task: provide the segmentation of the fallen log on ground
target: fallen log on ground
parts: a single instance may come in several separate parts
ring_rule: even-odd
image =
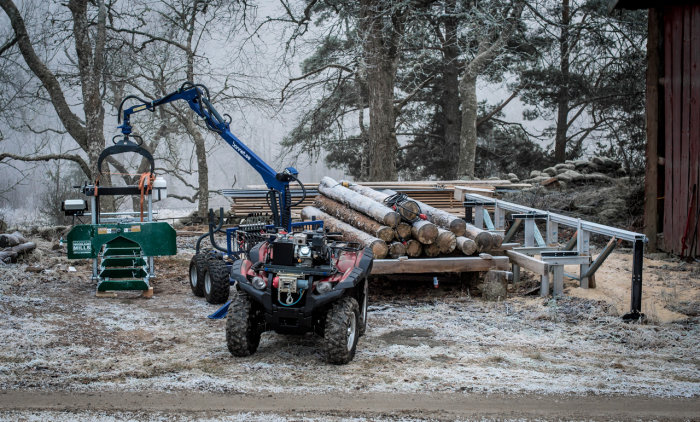
[[[28,253],[32,251],[36,248],[36,243],[32,242],[27,242],[11,247],[7,248],[0,252],[0,260],[4,263],[13,263],[17,262],[19,255]]]
[[[411,239],[406,241],[406,255],[409,257],[418,257],[421,255],[423,247],[421,243],[415,239]]]
[[[318,219],[324,221],[324,227],[332,232],[342,232],[342,240],[350,242],[356,242],[371,248],[375,258],[381,259],[387,256],[388,248],[386,242],[337,219],[315,207],[307,206],[301,210],[302,218],[312,220]]]
[[[381,223],[394,229],[401,220],[401,216],[396,212],[382,204],[366,196],[342,186],[336,181],[329,177],[323,177],[318,188],[322,194],[335,200],[353,209],[371,217]]]
[[[314,206],[330,215],[343,221],[386,242],[390,242],[394,239],[395,233],[392,228],[385,226],[361,213],[351,209],[342,204],[327,197],[320,195],[314,199]]]
[[[440,228],[438,228],[438,234],[436,242],[439,247],[442,254],[446,254],[450,253],[455,250],[457,243],[455,234],[450,231]]]
[[[23,235],[20,232],[16,231],[11,234],[8,233],[0,234],[0,248],[13,247],[27,242]]]
[[[468,256],[472,255],[477,252],[477,246],[474,240],[463,236],[456,237],[457,249],[463,253]]]
[[[416,202],[405,195],[395,193],[389,194],[364,186],[350,182],[342,181],[342,183],[348,184],[350,189],[383,204],[391,207],[396,206],[395,210],[399,213],[404,220],[409,221],[414,221],[421,214],[420,207]]]
[[[420,242],[425,245],[429,245],[434,243],[438,237],[438,229],[436,225],[426,220],[419,220],[412,223],[411,230],[412,237]]]

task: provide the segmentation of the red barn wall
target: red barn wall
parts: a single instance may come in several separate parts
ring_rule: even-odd
[[[687,231],[686,243],[690,244],[694,240],[692,251],[686,250],[684,255],[699,256],[700,248],[700,225],[697,221],[697,212],[700,202],[700,5],[665,7],[664,12],[664,77],[663,81],[664,101],[664,146],[663,247],[666,251],[680,255],[682,251],[682,240]],[[688,216],[692,206],[692,214]],[[693,190],[697,191],[694,197]]]

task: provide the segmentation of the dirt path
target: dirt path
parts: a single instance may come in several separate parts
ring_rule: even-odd
[[[0,411],[50,411],[73,412],[89,411],[107,414],[114,412],[163,412],[182,415],[183,411],[194,417],[199,413],[208,417],[241,412],[254,412],[271,413],[282,416],[297,415],[313,416],[368,417],[410,416],[416,418],[427,417],[431,419],[478,418],[510,418],[622,420],[692,420],[700,416],[700,401],[692,399],[634,397],[576,396],[426,394],[355,394],[351,396],[323,395],[241,395],[204,394],[191,392],[165,393],[110,392],[88,393],[4,391],[0,395]]]

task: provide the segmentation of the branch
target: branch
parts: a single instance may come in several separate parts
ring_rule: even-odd
[[[329,68],[334,68],[354,74],[355,72],[351,69],[343,65],[335,64],[329,64],[313,70],[301,76],[293,78],[290,78],[286,85],[283,88],[281,92],[281,98],[280,102],[283,102],[285,98],[284,95],[286,90],[292,83],[296,81],[305,79],[308,77],[321,72]]]
[[[78,164],[83,172],[88,176],[91,174],[90,167],[81,156],[70,154],[50,154],[44,155],[24,156],[8,153],[0,153],[0,162],[6,158],[19,161],[30,162],[60,160],[65,160],[72,161]]]
[[[397,105],[395,105],[394,110],[397,115],[405,105],[427,85],[430,81],[434,79],[434,76],[431,76],[426,79],[411,93],[403,99],[399,101]]]
[[[17,43],[18,39],[18,37],[16,36],[6,43],[1,47],[0,48],[0,56],[7,50]]]
[[[42,84],[49,94],[52,103],[62,124],[83,149],[87,151],[87,136],[86,129],[80,124],[80,120],[71,110],[66,100],[60,85],[56,77],[41,60],[37,55],[32,45],[23,19],[18,9],[12,0],[0,0],[0,6],[8,16],[16,36],[19,48],[26,63]]]
[[[518,95],[520,89],[516,89],[511,95],[508,99],[504,100],[501,104],[496,107],[487,114],[481,118],[477,120],[476,125],[478,128],[482,124],[491,119],[495,115],[501,111],[504,107]]]

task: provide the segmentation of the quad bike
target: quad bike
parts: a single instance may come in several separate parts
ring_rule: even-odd
[[[279,232],[252,248],[247,259],[237,260],[232,266],[231,277],[236,283],[238,294],[230,303],[226,328],[226,338],[229,351],[235,356],[248,356],[257,350],[263,331],[273,330],[281,334],[299,334],[313,332],[323,337],[323,356],[328,363],[345,364],[353,359],[359,337],[365,333],[367,322],[368,280],[373,258],[371,250],[352,243],[340,242],[329,242],[326,233],[322,228],[295,233]]]

